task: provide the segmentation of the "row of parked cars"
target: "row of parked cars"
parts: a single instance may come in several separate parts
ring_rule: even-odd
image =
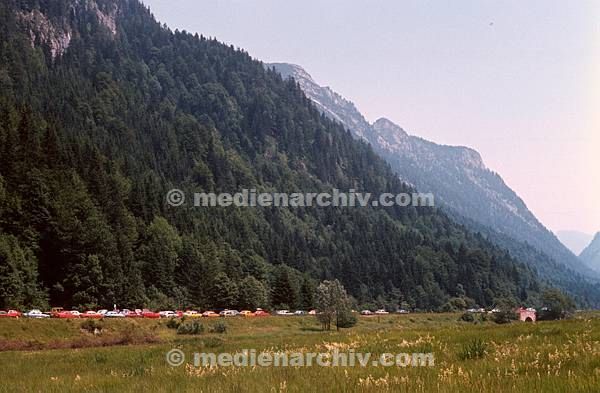
[[[367,316],[372,315],[386,315],[390,314],[389,312],[384,309],[380,309],[375,311],[374,312],[370,310],[362,310],[359,314]],[[407,310],[401,309],[397,311],[396,312],[396,313],[401,314],[407,314],[410,312]]]
[[[102,310],[81,312],[74,310],[65,310],[61,308],[54,308],[49,312],[43,312],[37,308],[25,313],[16,310],[0,311],[0,318],[18,318],[22,317],[43,319],[44,318],[58,318],[63,319],[86,318],[94,319],[111,318],[147,318],[151,319],[166,318],[179,318],[183,317],[190,318],[232,317],[239,316],[248,317],[259,316],[266,316],[273,315],[259,307],[255,311],[245,310],[240,311],[227,309],[219,312],[211,311],[207,311],[201,312],[193,310],[181,311],[161,311],[157,312],[146,309]],[[292,316],[313,315],[317,314],[316,310],[305,311],[301,310],[292,311],[288,310],[277,310],[273,314],[279,316]],[[381,309],[376,311],[363,310],[359,313],[362,315],[386,315],[390,313],[385,310]],[[396,313],[404,314],[409,313],[407,310],[400,310]]]
[[[16,310],[0,311],[0,318],[18,318],[23,317],[40,319],[47,318],[73,319],[78,318],[100,319],[105,318],[147,318],[151,319],[166,318],[179,318],[183,317],[190,318],[233,317],[237,316],[250,317],[258,317],[271,315],[270,313],[258,307],[255,311],[245,310],[240,311],[227,309],[219,312],[211,311],[200,312],[195,310],[179,311],[161,311],[157,312],[146,309],[102,310],[81,312],[74,310],[65,310],[61,308],[54,308],[49,312],[43,312],[37,308],[25,313]],[[313,310],[308,312],[299,310],[294,312],[287,310],[278,310],[273,314],[283,316],[306,315],[314,315],[317,311]]]

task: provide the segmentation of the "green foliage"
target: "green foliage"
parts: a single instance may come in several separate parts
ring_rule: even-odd
[[[454,298],[450,298],[441,308],[441,311],[446,312],[453,312],[465,310],[467,308],[467,304],[464,298],[458,297],[452,297]]]
[[[356,325],[358,321],[357,315],[354,315],[349,308],[342,308],[336,315],[336,319],[335,323],[337,328],[350,328]]]
[[[460,316],[459,320],[466,322],[470,322],[471,323],[475,322],[475,318],[472,312],[465,312]]]
[[[497,312],[492,313],[492,318],[495,323],[500,324],[505,324],[518,319],[518,317],[516,313],[517,303],[514,299],[510,298],[500,298],[495,301]]]
[[[198,321],[194,320],[190,321],[185,321],[179,324],[177,328],[177,334],[197,335],[200,334],[204,333],[204,328],[203,324]]]
[[[488,346],[486,342],[478,338],[475,339],[464,344],[463,344],[458,354],[458,359],[463,360],[480,359],[484,358],[487,353]]]
[[[178,329],[180,325],[181,325],[183,321],[177,318],[169,318],[166,324],[166,327],[170,329]]]
[[[223,321],[218,321],[210,327],[209,330],[210,333],[214,333],[223,334],[227,333],[228,328],[227,324]]]
[[[239,286],[239,304],[241,309],[246,309],[253,310],[257,308],[268,308],[269,302],[269,296],[267,287],[263,283],[252,276],[248,276],[242,280]]]
[[[47,305],[46,294],[39,288],[38,281],[37,261],[33,252],[28,248],[23,248],[15,236],[7,235],[0,233],[0,309],[12,308],[39,307],[43,307]]]
[[[542,300],[543,308],[540,312],[538,319],[543,320],[549,320],[562,319],[571,316],[575,309],[575,304],[573,300],[562,292],[556,289],[547,289],[542,294]]]
[[[104,324],[100,321],[98,321],[94,319],[87,319],[80,323],[80,328],[92,334],[101,333],[104,327]]]
[[[351,313],[350,300],[343,285],[337,280],[329,281],[325,280],[317,288],[315,297],[315,301],[317,313],[316,317],[321,323],[324,330],[330,330],[333,322],[337,329],[341,328],[354,326],[357,321],[356,317]]]

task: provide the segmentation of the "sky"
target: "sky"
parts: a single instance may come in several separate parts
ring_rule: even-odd
[[[405,1],[393,0],[305,0],[296,2],[276,0],[143,0],[157,18],[171,28],[203,34],[244,49],[254,57],[266,62],[287,62],[302,65],[319,84],[328,86],[353,102],[369,121],[386,116],[410,133],[443,144],[470,146],[479,151],[488,167],[501,175],[507,184],[516,191],[539,219],[551,230],[577,230],[591,234],[600,231],[600,34],[600,1],[510,0]]]

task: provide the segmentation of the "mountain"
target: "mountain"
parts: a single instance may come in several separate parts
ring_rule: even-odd
[[[593,234],[584,233],[579,231],[569,230],[560,230],[556,234],[560,241],[576,255],[579,255],[587,245],[591,242],[593,238]]]
[[[285,307],[306,309],[312,307],[314,289],[319,280],[339,278],[357,302],[392,306],[404,303],[417,309],[443,309],[451,297],[462,297],[469,303],[487,306],[506,296],[524,304],[538,304],[541,291],[549,286],[533,270],[477,233],[471,232],[434,207],[411,207],[193,207],[191,193],[235,193],[249,188],[264,192],[315,192],[358,189],[374,194],[414,192],[414,188],[400,180],[368,144],[354,138],[336,121],[328,120],[293,81],[285,80],[245,52],[200,35],[167,28],[156,21],[148,9],[137,0],[5,0],[0,5],[0,308],[57,305],[80,308],[105,306],[167,308]],[[180,188],[188,197],[184,205],[177,207],[167,204],[167,191]]]
[[[528,209],[520,197],[506,185],[500,176],[486,167],[479,153],[469,147],[440,145],[412,135],[388,119],[382,118],[370,124],[353,104],[328,87],[318,85],[307,72],[299,66],[285,63],[272,63],[268,65],[281,73],[284,78],[293,78],[308,96],[325,115],[341,123],[359,139],[368,142],[378,154],[383,157],[402,180],[414,186],[421,192],[429,192],[434,194],[437,206],[442,206],[454,219],[483,234],[492,241],[520,256],[549,280],[568,280],[566,286],[577,291],[586,276],[597,276],[560,242],[550,231],[546,229]]]
[[[597,271],[600,271],[600,232],[598,232],[593,239],[589,245],[583,250],[579,256],[581,260],[585,262],[589,267]]]

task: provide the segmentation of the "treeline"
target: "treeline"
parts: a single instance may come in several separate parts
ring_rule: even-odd
[[[312,192],[352,188],[376,194],[412,192],[368,146],[353,139],[342,127],[320,115],[294,82],[285,81],[244,52],[211,39],[165,28],[137,1],[95,1],[101,12],[117,4],[117,32],[114,36],[90,9],[65,0],[11,0],[0,3],[0,146],[0,308],[49,303],[70,306],[120,305],[124,306],[159,305],[219,307],[285,306],[302,309],[311,306],[316,281],[338,278],[358,303],[401,304],[420,309],[439,309],[452,297],[461,297],[483,306],[492,305],[498,297],[509,297],[521,303],[536,303],[541,287],[533,272],[478,235],[471,234],[435,209],[407,207],[373,208],[213,208],[169,207],[165,202],[165,193],[174,186],[189,192],[235,192],[243,188],[282,192]],[[48,44],[36,35],[36,27],[15,15],[38,9],[58,31],[68,25],[73,35],[65,53],[53,58]],[[38,38],[32,49],[31,34]]]

